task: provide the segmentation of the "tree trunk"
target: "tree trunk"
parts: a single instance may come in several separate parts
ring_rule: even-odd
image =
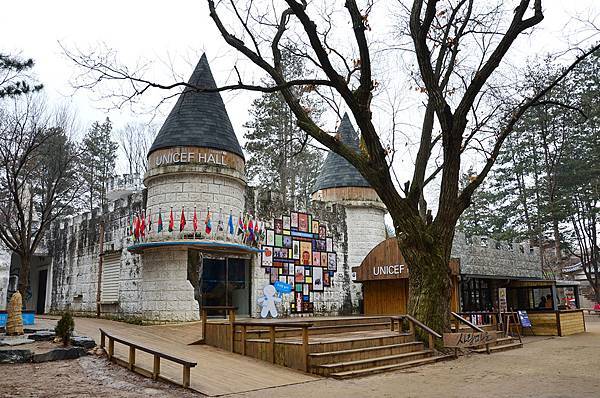
[[[453,236],[453,227],[449,233],[433,235],[427,232],[415,234],[421,237],[411,239],[411,243],[399,240],[400,249],[406,261],[409,271],[409,292],[408,313],[439,333],[449,330],[450,322],[449,322],[451,290],[451,281],[449,265],[450,255]],[[427,337],[420,330],[416,330],[417,336],[422,339]]]
[[[20,254],[21,263],[19,273],[18,286],[18,290],[22,297],[24,306],[26,305],[27,297],[26,293],[29,285],[29,277],[31,261],[31,258],[29,254]]]

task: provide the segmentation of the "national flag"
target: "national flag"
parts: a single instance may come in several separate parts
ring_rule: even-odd
[[[152,229],[152,219],[151,214],[152,216],[151,209],[148,215],[147,226],[148,224],[148,231],[151,231]]]
[[[145,215],[143,212],[142,215],[140,218],[140,236],[142,239],[145,238],[146,232],[146,220]]]
[[[238,220],[238,225],[237,234],[238,236],[241,235],[243,236],[244,232],[244,225],[242,217],[242,214],[241,211]]]
[[[194,206],[193,221],[193,226],[194,234],[195,234],[198,228],[198,219],[197,215],[196,206]]]
[[[217,232],[220,233],[224,231],[224,227],[222,219],[222,208],[220,208],[219,215],[219,219],[217,228]]]
[[[228,221],[228,233],[229,235],[233,235],[234,233],[234,228],[232,212],[230,210],[230,213]]]
[[[184,207],[182,207],[182,210],[180,220],[180,231],[181,233],[184,229],[186,224],[186,221]]]
[[[128,229],[129,227],[128,233],[131,237],[133,239],[135,238],[134,231],[134,216],[131,214],[130,213],[129,224]]]
[[[171,206],[170,211],[170,216],[169,220],[168,231],[171,232],[174,230],[174,221],[173,210]]]
[[[136,240],[139,239],[140,233],[140,224],[138,215],[136,214],[134,218],[134,236]]]
[[[160,233],[162,232],[163,228],[163,224],[161,212],[161,210],[159,207],[159,214],[157,224],[157,232]]]
[[[259,223],[256,219],[255,221],[254,232],[254,241],[258,243],[259,241],[259,234],[260,232]]]
[[[254,239],[255,237],[254,232],[254,228],[253,221],[251,218],[248,224],[248,242],[251,243]]]
[[[210,234],[212,230],[212,226],[211,217],[210,208],[207,208],[207,215],[205,221],[205,231],[207,235],[211,235]]]

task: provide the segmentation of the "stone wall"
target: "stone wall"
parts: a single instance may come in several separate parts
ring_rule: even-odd
[[[127,246],[131,244],[130,237],[126,236],[127,227],[130,215],[135,212],[139,212],[143,205],[143,194],[134,194],[111,203],[104,213],[84,213],[67,221],[54,224],[50,231],[48,249],[52,259],[52,282],[51,311],[57,312],[69,309],[77,313],[88,314],[96,314],[99,259],[100,222],[104,221],[104,251],[106,255],[119,255],[121,260],[120,271],[119,299],[117,304],[102,305],[102,314],[120,317],[136,317],[141,315],[141,264],[140,257],[127,252]]]
[[[483,275],[496,277],[517,278],[533,278],[542,279],[543,275],[540,263],[539,248],[530,248],[528,243],[517,243],[499,242],[492,239],[477,236],[467,239],[463,233],[456,232],[452,248],[452,256],[460,259],[460,275]]]
[[[222,211],[222,216],[225,223],[231,210],[236,218],[244,208],[245,182],[237,176],[236,172],[223,169],[230,174],[201,174],[192,170],[198,166],[183,165],[181,166],[169,166],[171,170],[166,174],[158,174],[158,169],[154,171],[155,175],[146,178],[145,182],[148,187],[147,213],[152,214],[155,223],[160,209],[165,230],[168,222],[170,208],[173,207],[175,225],[178,232],[182,208],[185,208],[187,222],[184,232],[193,233],[192,218],[195,205],[200,226],[204,225],[207,207],[209,207],[213,217],[213,221],[218,220],[220,208]],[[170,235],[157,235],[155,229],[149,235],[149,240],[160,240],[164,238],[170,239]],[[204,230],[203,226],[200,230]]]

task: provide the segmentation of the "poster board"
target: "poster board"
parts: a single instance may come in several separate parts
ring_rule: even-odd
[[[505,288],[498,288],[498,292],[499,308],[500,312],[506,312],[508,311],[507,300],[507,289]]]
[[[530,320],[526,311],[520,310],[516,312],[517,313],[519,320],[520,323],[523,328],[532,328],[532,325]]]
[[[337,256],[333,248],[333,238],[327,235],[328,229],[326,225],[313,218],[311,214],[299,212],[292,212],[272,221],[274,228],[266,231],[267,241],[262,247],[262,254],[261,265],[270,276],[270,283],[279,286],[286,284],[291,285],[293,298],[290,304],[291,313],[312,313],[314,309],[314,292],[322,292],[333,285],[333,277],[337,269]]]

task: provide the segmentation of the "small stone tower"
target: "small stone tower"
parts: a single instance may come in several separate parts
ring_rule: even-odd
[[[359,266],[369,251],[386,238],[384,218],[387,210],[375,191],[358,171],[349,162],[339,155],[333,152],[329,152],[313,189],[312,199],[328,203],[337,203],[343,205],[346,211],[347,245],[347,261],[349,269]],[[345,144],[359,151],[359,139],[347,114],[344,114],[338,130],[337,137]],[[358,302],[357,295],[360,291],[360,284],[352,284],[351,299],[355,306]]]
[[[147,241],[133,248],[142,254],[142,316],[146,319],[161,321],[189,321],[199,319],[199,304],[195,297],[194,287],[189,279],[188,261],[191,245],[198,245],[204,238],[204,221],[209,207],[212,215],[213,229],[217,227],[220,210],[225,223],[230,212],[237,216],[244,210],[245,180],[245,160],[220,94],[216,92],[206,92],[187,87],[182,93],[164,123],[148,153],[148,169],[143,180],[147,190],[146,214],[152,218],[153,227],[148,233]],[[202,89],[216,87],[206,56],[202,56],[189,80],[189,84]],[[198,219],[198,235],[193,232],[193,215],[195,206]],[[168,232],[168,227],[171,208],[174,216],[174,232]],[[180,220],[183,208],[187,224],[180,233]],[[157,225],[159,212],[162,218],[163,232],[158,232]],[[211,236],[212,243],[218,244],[219,237]]]

